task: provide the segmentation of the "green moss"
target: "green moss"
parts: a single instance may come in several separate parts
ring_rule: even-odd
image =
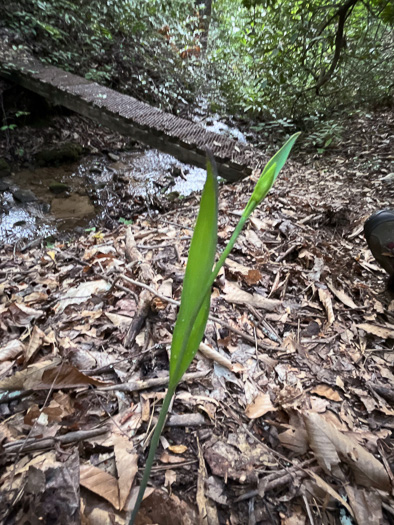
[[[70,142],[59,145],[49,149],[44,149],[38,152],[35,157],[36,161],[39,166],[48,166],[59,165],[65,163],[74,162],[78,160],[81,156],[83,152],[83,148],[79,144]]]
[[[11,172],[11,168],[9,164],[4,158],[0,158],[0,177],[3,177],[9,175]]]

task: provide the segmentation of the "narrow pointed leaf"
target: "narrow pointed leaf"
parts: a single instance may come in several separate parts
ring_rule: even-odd
[[[286,161],[294,144],[300,135],[300,131],[290,137],[286,143],[282,147],[267,163],[263,170],[252,194],[243,213],[243,217],[248,218],[255,208],[260,204],[272,187],[279,173]]]
[[[209,313],[210,299],[210,288],[207,292],[207,284],[211,276],[215,257],[217,240],[217,217],[218,213],[217,196],[217,175],[213,160],[207,160],[207,178],[202,195],[199,212],[190,248],[185,275],[180,307],[173,335],[170,363],[170,385],[176,385],[188,367],[194,356],[202,339]]]
[[[263,171],[262,176],[271,168],[272,164],[276,164],[274,179],[274,183],[279,173],[283,167],[289,155],[294,144],[298,138],[301,132],[297,132],[291,136],[278,152],[272,157],[265,167]]]

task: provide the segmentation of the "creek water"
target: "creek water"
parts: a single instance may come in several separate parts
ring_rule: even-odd
[[[143,209],[153,206],[161,199],[175,199],[187,196],[193,192],[202,190],[206,175],[205,170],[181,163],[171,156],[152,149],[143,150],[138,147],[134,150],[102,154],[87,155],[77,162],[56,167],[34,167],[17,171],[6,177],[0,178],[0,244],[13,244],[19,241],[29,242],[35,239],[49,239],[57,236],[61,232],[87,229],[109,217],[116,220],[120,218],[129,219],[128,212],[132,210],[135,202],[144,203]],[[236,128],[221,122],[216,116],[205,118],[201,109],[201,116],[195,115],[193,120],[211,131],[223,134],[242,142],[246,142],[244,135]]]
[[[84,158],[80,162],[53,167],[48,167],[22,170],[0,180],[0,243],[14,243],[20,240],[31,240],[38,237],[47,238],[63,231],[68,231],[78,228],[87,228],[104,217],[110,211],[115,209],[120,198],[120,194],[127,195],[130,200],[130,209],[133,200],[141,196],[148,203],[155,198],[180,198],[202,189],[205,179],[205,170],[182,164],[172,157],[155,150],[142,150],[105,155],[90,155]]]

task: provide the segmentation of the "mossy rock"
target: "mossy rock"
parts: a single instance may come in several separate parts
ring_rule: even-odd
[[[68,142],[48,149],[44,149],[38,152],[35,156],[36,161],[39,166],[51,166],[74,162],[78,160],[84,152],[82,146],[77,143]]]
[[[70,186],[62,182],[54,181],[49,186],[50,191],[55,194],[59,194],[64,193],[68,191],[70,191]]]
[[[4,177],[10,175],[11,173],[11,168],[9,164],[4,158],[0,158],[0,177]]]

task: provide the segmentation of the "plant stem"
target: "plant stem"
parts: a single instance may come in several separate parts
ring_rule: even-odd
[[[137,498],[129,523],[129,525],[134,525],[145,491],[150,475],[151,470],[161,434],[163,429],[170,404],[175,392],[175,387],[169,387],[161,408],[158,420],[152,437],[148,457],[146,462],[143,476]]]

